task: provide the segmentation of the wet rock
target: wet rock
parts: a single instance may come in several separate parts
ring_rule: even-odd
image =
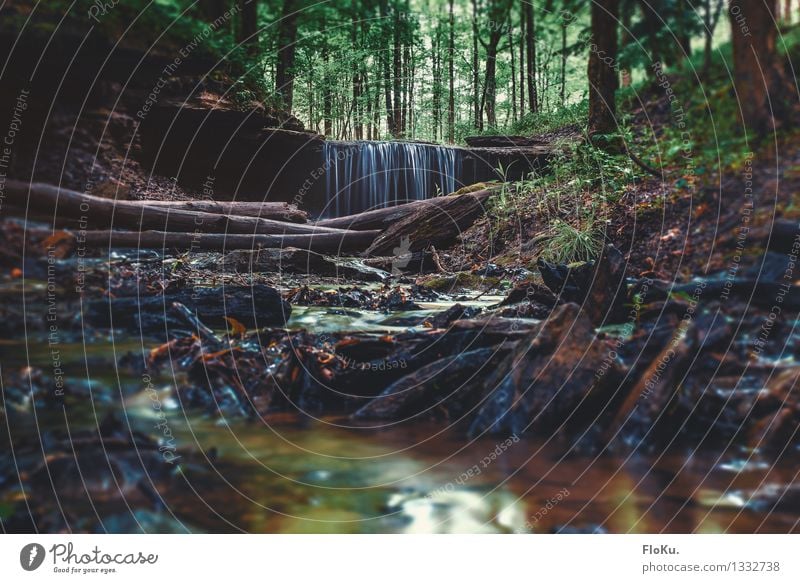
[[[517,346],[516,350],[501,363],[494,375],[483,381],[486,392],[486,402],[478,412],[470,428],[470,435],[478,435],[483,433],[520,434],[527,431],[542,432],[558,431],[566,426],[592,423],[597,410],[594,406],[609,399],[609,389],[613,388],[617,370],[616,363],[609,359],[608,347],[595,336],[592,324],[576,304],[567,304],[557,308],[535,336]]]
[[[268,248],[255,250],[237,250],[225,254],[218,266],[222,270],[243,273],[277,273],[306,274],[316,276],[382,282],[391,279],[391,274],[378,268],[366,265],[363,261],[355,258],[334,258],[307,250],[295,248],[274,249]]]
[[[86,323],[98,328],[118,328],[148,333],[161,332],[168,328],[178,330],[186,329],[186,325],[177,317],[172,309],[172,304],[177,302],[186,306],[199,317],[202,322],[209,325],[226,327],[229,322],[225,318],[232,318],[251,328],[258,328],[271,325],[284,325],[291,313],[291,307],[274,288],[261,284],[248,286],[207,287],[169,291],[162,295],[137,297],[107,298],[86,302],[83,317]]]
[[[471,307],[466,307],[458,303],[445,310],[425,320],[425,325],[434,328],[445,328],[457,320],[474,318],[481,312],[481,308]]]
[[[526,281],[516,285],[500,303],[496,306],[498,313],[506,317],[514,317],[544,319],[548,316],[554,307],[561,301],[547,288],[534,282]]]
[[[394,287],[386,286],[379,290],[373,290],[356,286],[349,288],[342,287],[332,290],[324,290],[303,286],[289,291],[286,295],[287,300],[294,305],[327,306],[343,308],[355,308],[388,312],[393,311],[412,311],[422,309],[413,299],[413,291],[400,286]]]
[[[480,395],[480,391],[475,390],[475,386],[469,384],[462,386],[463,382],[497,364],[509,351],[503,349],[483,348],[445,357],[425,366],[393,383],[378,396],[356,412],[353,417],[360,420],[405,419],[425,414],[429,416],[444,416],[448,418],[457,418],[472,409]]]
[[[626,315],[625,304],[627,300],[627,289],[625,283],[625,261],[623,256],[612,244],[605,247],[599,260],[570,266],[553,264],[539,258],[538,265],[544,283],[561,301],[582,304],[590,319],[596,326],[624,321]]]

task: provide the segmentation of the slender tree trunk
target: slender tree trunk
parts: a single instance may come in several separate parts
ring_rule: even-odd
[[[281,99],[284,108],[288,111],[292,111],[294,83],[294,70],[297,34],[297,0],[283,0],[282,15],[278,29],[278,52],[276,66],[276,93]]]
[[[323,115],[324,135],[331,136],[333,132],[332,117],[332,99],[331,84],[329,66],[329,52],[327,38],[327,31],[326,24],[323,20],[322,30],[323,28],[323,62],[324,66],[323,83]]]
[[[712,56],[712,46],[714,33],[720,18],[722,9],[727,0],[704,0],[704,26],[705,30],[704,39],[704,54],[702,76],[705,80],[709,80]]]
[[[410,43],[405,33],[403,36],[403,55],[402,78],[402,135],[407,136],[410,130],[410,105],[411,97],[410,93],[411,77],[411,62],[412,56],[411,54]]]
[[[538,112],[538,99],[536,87],[536,63],[535,28],[534,11],[530,0],[523,0],[524,4],[526,27],[526,45],[527,67],[527,83],[529,110],[533,113]]]
[[[449,0],[449,37],[448,60],[449,93],[448,100],[448,142],[454,143],[455,139],[455,101],[454,70],[454,47],[455,43],[454,34],[454,0]]]
[[[199,3],[199,7],[206,22],[212,23],[221,19],[224,20],[224,16],[226,9],[226,0],[201,0]]]
[[[597,0],[592,3],[591,14],[592,48],[590,52],[588,64],[589,98],[589,111],[588,130],[590,137],[596,134],[608,134],[616,131],[615,106],[615,94],[618,83],[618,76],[615,68],[618,44],[617,35],[618,0]]]
[[[562,16],[561,29],[561,48],[560,71],[560,89],[559,93],[560,101],[562,108],[566,103],[566,94],[565,90],[566,80],[567,45],[567,30],[568,22],[566,18]]]
[[[393,138],[396,134],[396,128],[393,104],[392,103],[392,91],[390,62],[389,57],[387,52],[381,51],[380,56],[383,72],[383,84],[387,125],[387,131]],[[386,0],[382,0],[379,6],[381,22],[385,25],[388,21],[388,10]]]
[[[526,31],[525,18],[525,0],[520,3],[520,14],[519,12],[520,28],[519,55],[519,74],[520,116],[523,117],[526,111],[525,68]]]
[[[510,72],[512,87],[511,86],[512,94],[511,98],[512,112],[512,119],[515,124],[517,120],[517,99],[516,74],[515,53],[517,48],[514,42],[513,32],[513,28],[511,24],[511,19],[509,19],[508,36],[510,59]]]
[[[361,100],[361,79],[360,72],[361,66],[358,60],[360,53],[358,45],[358,37],[360,16],[359,9],[358,0],[351,0],[351,8],[352,12],[351,25],[351,42],[355,57],[353,65],[352,85],[353,113],[353,117],[354,121],[353,125],[354,133],[356,139],[363,139],[363,126],[361,120],[360,102]]]
[[[773,17],[777,0],[760,0],[756,2],[741,0],[730,0],[728,12],[731,26],[734,68],[734,83],[738,96],[742,121],[746,128],[760,137],[772,132],[789,120],[797,102],[797,93],[792,84],[787,81],[781,59],[776,50],[777,27]]]
[[[433,85],[432,89],[433,123],[433,134],[434,140],[438,139],[439,131],[441,123],[441,96],[442,90],[441,67],[441,31],[438,26],[434,35],[431,58],[432,56],[432,61]]]
[[[487,50],[484,87],[484,96],[483,103],[486,115],[487,124],[491,128],[497,127],[496,108],[496,66],[497,54],[496,47],[492,48],[491,45],[489,50]]]
[[[510,5],[504,0],[490,0],[489,9],[489,20],[492,25],[490,29],[488,43],[483,43],[486,55],[484,86],[481,112],[485,109],[487,122],[490,127],[497,127],[496,102],[496,71],[499,46],[504,34],[504,28],[509,17],[509,11]]]
[[[395,137],[401,137],[403,129],[402,110],[402,71],[401,14],[399,8],[396,3],[393,7],[394,11],[394,35],[393,58],[393,91],[394,95],[393,112],[393,116],[395,124]]]
[[[789,24],[792,22],[791,7],[791,0],[785,0],[783,18],[785,23]]]
[[[365,103],[366,112],[365,117],[367,122],[366,125],[366,136],[367,140],[373,140],[373,121],[372,102],[373,102],[371,93],[372,89],[370,85],[367,71],[365,67],[362,72],[363,92]]]
[[[416,136],[416,128],[415,126],[416,120],[414,104],[415,90],[415,76],[416,72],[415,63],[415,53],[413,44],[409,44],[409,49],[408,92],[408,129],[413,140]]]
[[[315,115],[314,106],[315,97],[314,86],[314,78],[313,73],[314,69],[313,65],[309,62],[307,84],[308,102],[308,114],[309,126],[313,126],[317,127],[314,119]]]
[[[481,105],[482,97],[481,97],[479,77],[479,56],[478,47],[479,39],[478,16],[478,4],[477,0],[471,0],[472,6],[472,31],[473,35],[472,52],[472,74],[473,96],[474,125],[478,130],[483,130],[483,123]]]
[[[258,0],[236,0],[239,2],[240,14],[240,22],[239,33],[237,37],[237,42],[245,44],[249,46],[251,51],[257,46],[259,41],[258,34]]]
[[[658,36],[659,31],[661,31],[663,24],[656,8],[651,0],[640,0],[640,7],[642,14],[643,25],[646,37],[644,42],[650,54],[649,56],[651,64],[661,63],[666,65],[664,56],[662,52]],[[653,79],[655,79],[654,67],[651,66],[646,69]]]

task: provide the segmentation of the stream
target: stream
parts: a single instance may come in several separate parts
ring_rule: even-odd
[[[158,392],[157,404],[144,389],[142,377],[116,364],[123,355],[153,348],[138,338],[118,335],[59,346],[61,362],[67,380],[86,387],[88,402],[71,403],[63,409],[37,409],[35,416],[11,416],[15,444],[21,434],[35,440],[38,427],[65,427],[72,436],[84,429],[95,429],[111,411],[133,430],[152,435],[156,424],[166,422],[182,459],[178,467],[167,467],[171,480],[152,479],[161,501],[153,507],[132,504],[128,497],[86,495],[86,489],[114,489],[114,484],[71,483],[68,489],[46,486],[44,496],[59,502],[87,520],[91,530],[117,532],[241,532],[313,533],[326,532],[469,533],[492,532],[786,532],[796,528],[796,509],[766,511],[742,494],[765,485],[792,483],[798,458],[775,465],[743,449],[673,452],[663,455],[639,452],[598,456],[569,453],[557,442],[524,436],[515,440],[486,436],[470,441],[441,422],[419,421],[366,429],[343,417],[324,416],[317,419],[290,413],[276,413],[264,421],[211,415],[181,407],[172,390],[175,381],[167,369],[151,379]],[[354,310],[339,314],[329,308],[296,308],[289,327],[315,326],[316,330],[390,331],[407,327],[409,322],[448,306],[446,302],[422,306],[424,312],[383,314]],[[45,341],[4,340],[0,345],[0,361],[7,370],[28,366],[52,367],[50,348]],[[497,297],[483,296],[475,304],[497,302]]]

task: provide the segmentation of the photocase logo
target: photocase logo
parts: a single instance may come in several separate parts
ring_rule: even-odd
[[[393,248],[393,260],[391,266],[391,274],[397,276],[402,275],[402,269],[408,266],[413,256],[412,252],[410,250],[411,245],[409,236],[403,236],[401,238],[399,246]]]
[[[27,571],[33,571],[41,566],[45,558],[46,553],[44,547],[37,543],[30,543],[23,547],[20,553],[20,563],[23,569]]]

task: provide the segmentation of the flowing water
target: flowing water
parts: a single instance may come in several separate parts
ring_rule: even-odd
[[[170,481],[154,483],[163,505],[159,511],[132,506],[129,499],[80,498],[81,480],[72,481],[69,491],[59,486],[58,492],[69,511],[85,517],[99,531],[352,532],[541,532],[576,529],[615,532],[784,532],[797,529],[798,508],[791,506],[769,511],[752,503],[744,493],[764,485],[792,483],[798,459],[775,464],[747,451],[680,451],[659,455],[641,452],[608,455],[568,454],[559,442],[522,437],[515,442],[489,436],[470,441],[444,423],[420,421],[365,429],[341,417],[310,418],[290,413],[271,415],[265,422],[212,416],[196,410],[183,410],[172,390],[174,380],[168,369],[153,380],[177,446],[185,454],[179,470]],[[14,438],[66,422],[71,434],[95,425],[112,410],[131,427],[152,435],[158,419],[152,398],[143,389],[142,378],[114,365],[119,356],[151,348],[136,338],[118,338],[60,346],[66,377],[93,387],[85,403],[14,419]],[[293,315],[293,326],[307,326],[310,320],[327,321],[333,328],[352,327],[364,330],[391,329],[409,313],[382,317],[353,310],[344,315],[323,317],[323,309],[308,308]],[[0,344],[0,361],[5,369],[53,366],[47,342],[6,341]],[[106,398],[97,388],[107,386]]]
[[[327,216],[343,216],[367,210],[451,193],[464,185],[462,181],[465,151],[460,148],[418,143],[402,142],[339,142],[331,141],[325,143],[323,149],[323,163],[326,170],[326,207],[323,214]]]

